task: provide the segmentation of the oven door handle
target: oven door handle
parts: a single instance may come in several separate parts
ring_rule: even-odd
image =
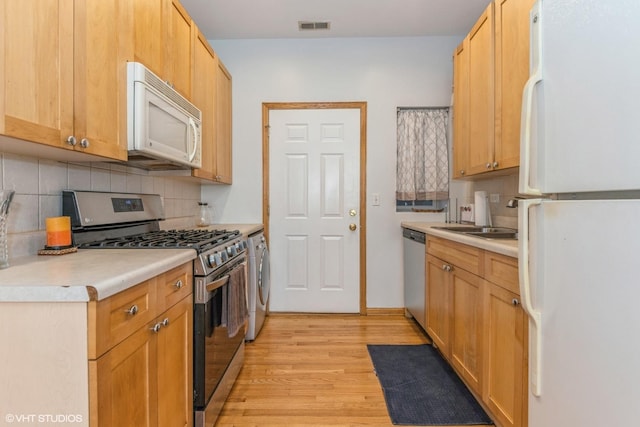
[[[227,274],[216,280],[206,285],[206,288],[207,292],[212,292],[212,291],[221,287],[228,283],[230,276],[231,275]]]

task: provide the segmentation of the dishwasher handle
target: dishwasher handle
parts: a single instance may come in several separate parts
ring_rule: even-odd
[[[426,238],[425,233],[405,228],[403,228],[403,237],[414,241],[418,243],[425,244],[426,242]]]

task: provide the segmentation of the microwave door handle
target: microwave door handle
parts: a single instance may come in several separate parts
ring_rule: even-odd
[[[192,131],[192,142],[193,147],[192,151],[189,156],[189,162],[193,161],[196,155],[198,147],[197,146],[197,140],[198,142],[197,134],[198,130],[196,126],[195,121],[191,118],[189,118],[189,126],[191,127]]]

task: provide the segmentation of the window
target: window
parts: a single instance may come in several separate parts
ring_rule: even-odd
[[[449,186],[449,172],[447,137],[448,108],[398,108],[397,115],[397,166],[396,189],[396,212],[410,212],[441,211],[447,205]]]

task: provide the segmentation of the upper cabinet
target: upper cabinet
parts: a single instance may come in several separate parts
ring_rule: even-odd
[[[192,63],[193,59],[195,26],[189,15],[178,0],[122,0],[127,2],[133,17],[133,56],[131,60],[142,63],[153,72],[167,82],[185,97],[191,100],[192,76]]]
[[[199,178],[205,182],[232,184],[231,109],[231,76],[201,33],[197,30],[194,50],[193,71],[193,86],[192,99],[194,103],[202,112],[203,117],[202,126],[202,168],[192,170],[192,176]]]
[[[203,112],[203,168],[191,172],[192,176],[210,182],[231,184],[231,77],[189,15],[178,0],[26,0],[2,2],[0,6],[0,45],[0,134],[70,151],[56,151],[58,160],[72,159],[71,151],[99,156],[110,160],[127,161],[127,61],[140,62],[196,105]],[[18,142],[26,153],[40,153],[38,145]]]
[[[165,26],[167,55],[165,61],[165,72],[163,75],[166,81],[185,97],[191,100],[192,88],[192,68],[194,43],[195,25],[186,11],[178,0],[167,0],[167,21]]]
[[[127,19],[119,20],[122,3],[118,1],[90,0],[83,1],[63,0],[3,1],[0,12],[4,42],[0,70],[3,97],[0,100],[0,134],[57,147],[125,161],[127,154],[126,131],[126,44],[120,43],[122,33],[127,31]]]
[[[196,37],[196,41],[194,49],[193,74],[194,72],[192,102],[202,111],[202,164],[201,169],[192,169],[192,175],[199,178],[210,181],[215,181],[216,168],[215,163],[215,127],[214,125],[215,117],[216,84],[217,58],[203,34],[198,31]]]
[[[529,31],[528,16],[534,0],[496,0],[487,7],[463,42],[454,53],[454,178],[460,178],[519,166],[519,140],[522,91],[529,73]]]
[[[232,77],[222,62],[218,59],[218,69],[216,75],[216,99],[215,130],[216,134],[215,141],[216,152],[215,156],[216,172],[215,178],[217,183],[232,184]]]
[[[468,165],[468,150],[467,150],[469,138],[469,92],[468,88],[469,84],[469,76],[468,53],[467,47],[468,39],[465,39],[456,49],[454,53],[454,94],[453,117],[453,153],[454,159],[453,178],[462,178],[467,173]]]

